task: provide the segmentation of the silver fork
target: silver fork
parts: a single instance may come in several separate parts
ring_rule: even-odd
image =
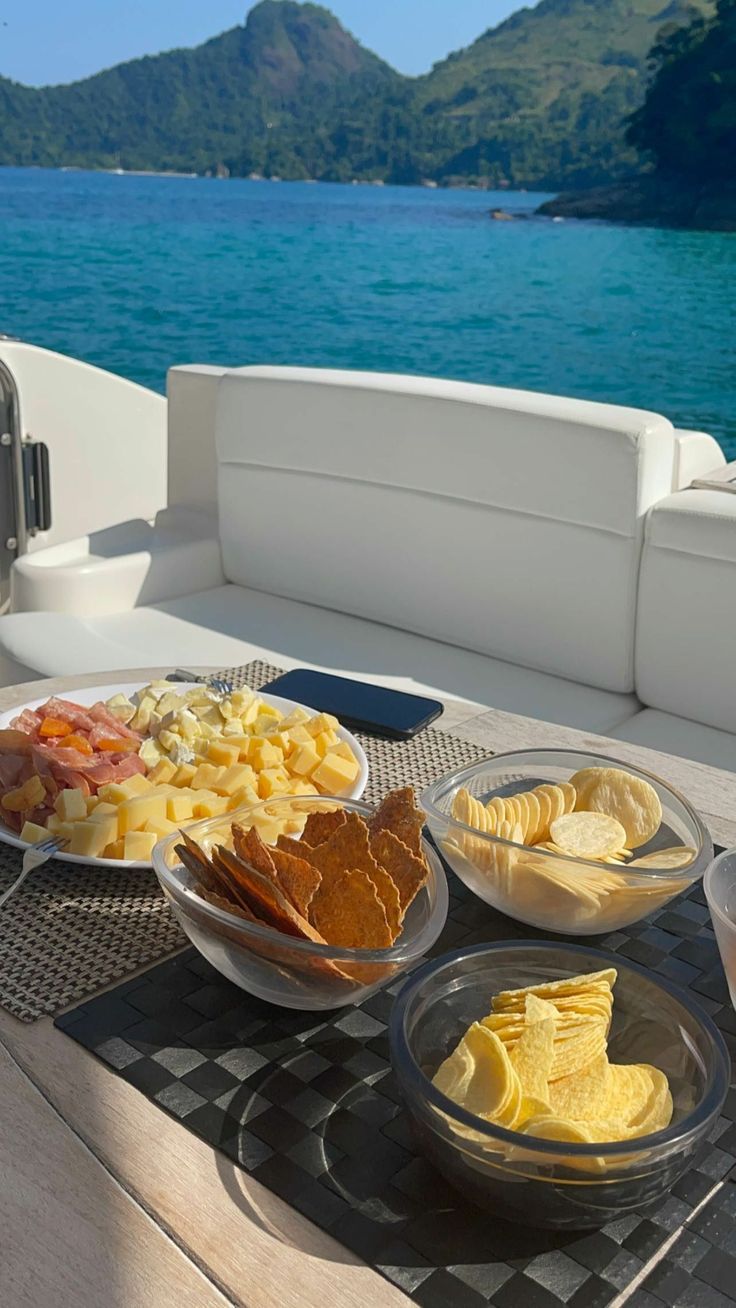
[[[21,872],[16,879],[0,897],[0,908],[4,905],[25,880],[29,873],[41,866],[67,845],[68,841],[52,837],[50,837],[27,848],[23,857]]]
[[[166,680],[174,682],[186,682],[201,683],[224,695],[230,695],[234,689],[233,684],[227,680],[193,673],[185,670],[178,669],[167,676]]]

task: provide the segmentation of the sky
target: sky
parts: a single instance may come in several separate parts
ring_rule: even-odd
[[[31,85],[72,81],[128,59],[178,46],[195,45],[242,21],[251,4],[245,0],[101,0],[0,0],[0,74]],[[522,6],[525,0],[324,0],[328,6],[358,39],[404,73],[420,74],[452,50],[460,48]]]

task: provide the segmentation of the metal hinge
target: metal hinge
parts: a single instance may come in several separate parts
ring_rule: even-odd
[[[26,526],[29,536],[35,536],[40,531],[48,531],[51,526],[51,490],[48,446],[43,442],[35,441],[30,434],[23,437],[22,448],[22,455]]]

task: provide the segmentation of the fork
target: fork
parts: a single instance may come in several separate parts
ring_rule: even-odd
[[[49,837],[27,848],[23,857],[21,872],[16,879],[0,897],[0,908],[4,905],[32,871],[42,865],[67,845],[67,841],[53,837]]]
[[[174,682],[185,682],[202,683],[224,695],[229,695],[234,691],[234,686],[230,681],[205,675],[199,675],[182,669],[178,669],[167,676],[166,680]]]

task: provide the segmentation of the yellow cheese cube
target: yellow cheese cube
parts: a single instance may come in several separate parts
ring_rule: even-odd
[[[167,728],[159,731],[158,738],[158,742],[162,749],[168,753],[174,749],[180,742],[180,737],[171,730]]]
[[[338,743],[338,738],[334,732],[330,730],[326,730],[314,738],[314,742],[320,757],[324,758],[331,748]]]
[[[285,769],[277,767],[264,769],[258,774],[258,794],[263,799],[267,799],[275,795],[283,794],[288,787],[290,778]]]
[[[98,798],[102,801],[118,805],[130,797],[122,788],[121,783],[109,783],[100,787],[98,791]]]
[[[167,796],[166,818],[176,824],[188,821],[192,818],[194,809],[193,794],[190,790]]]
[[[338,740],[337,744],[331,747],[329,753],[337,755],[349,760],[355,760],[355,755],[349,744],[345,741]]]
[[[213,788],[217,794],[230,796],[243,787],[256,785],[256,774],[250,765],[243,763],[236,763],[224,770],[223,774]]]
[[[105,847],[102,857],[112,859],[124,859],[124,839],[120,838]]]
[[[249,752],[248,761],[256,771],[280,766],[284,760],[283,750],[260,737],[260,742]]]
[[[148,778],[141,773],[136,773],[130,777],[126,778],[120,785],[126,796],[131,797],[145,794],[151,791],[152,785]]]
[[[194,764],[187,763],[179,766],[172,780],[172,784],[178,788],[189,787],[197,769]]]
[[[91,795],[84,798],[85,799],[86,810],[88,815],[99,805],[100,801],[98,795]]]
[[[119,835],[126,836],[129,832],[142,831],[148,821],[167,818],[167,796],[155,794],[150,795],[136,796],[126,801],[120,805],[118,810],[119,828]],[[133,857],[126,853],[125,857]]]
[[[313,740],[309,744],[302,744],[289,759],[288,764],[290,772],[298,776],[309,776],[320,763],[321,757]]]
[[[151,853],[157,841],[155,833],[142,830],[127,831],[124,838],[124,850],[123,857],[130,860],[146,862],[150,861]]]
[[[203,790],[194,793],[194,817],[200,819],[215,817],[219,816],[227,811],[228,801],[227,797],[219,796]]]
[[[33,844],[49,839],[50,835],[49,829],[36,823],[26,820],[20,833],[20,840]]]
[[[279,836],[283,834],[284,826],[283,820],[255,813],[252,819],[252,824],[256,829],[262,840],[267,844],[275,844]]]
[[[161,759],[148,775],[148,780],[154,785],[171,782],[176,774],[177,768],[175,764],[169,759]]]
[[[46,820],[46,832],[51,834],[58,835],[59,829],[62,824],[62,818],[56,813],[52,813]]]
[[[303,726],[310,718],[310,713],[297,705],[287,716],[281,719],[280,726],[281,730],[286,730],[290,731],[296,726]]]
[[[293,795],[313,795],[319,793],[316,786],[310,782],[299,779],[291,779],[286,793]]]
[[[288,733],[288,737],[293,744],[302,744],[307,743],[313,738],[303,723],[299,723],[289,728]]]
[[[284,716],[281,710],[275,706],[260,700],[258,703],[258,717],[264,720],[271,720],[280,721]]]
[[[112,813],[100,813],[100,809],[104,806],[99,805],[95,812],[87,818],[87,823],[92,823],[100,827],[103,840],[103,847],[117,840],[119,835],[119,807],[112,807]]]
[[[259,715],[259,701],[254,698],[240,714],[240,720],[244,728],[251,728]]]
[[[332,715],[327,713],[321,713],[307,720],[306,727],[309,733],[312,737],[316,737],[324,731],[330,730],[335,731],[339,724],[338,719]]]
[[[190,783],[193,790],[208,789],[212,789],[215,783],[219,780],[225,769],[216,765],[207,763],[203,763],[198,766]]]
[[[311,779],[324,793],[339,794],[353,785],[358,775],[359,767],[357,760],[351,761],[334,754],[328,754],[312,774]]]
[[[155,833],[157,841],[177,831],[178,828],[176,823],[167,819],[160,820],[149,820],[146,825],[143,831]]]
[[[54,803],[54,809],[63,822],[77,821],[87,817],[87,809],[84,795],[81,790],[73,789],[67,789],[59,792]]]
[[[87,820],[73,822],[71,829],[71,837],[69,847],[69,852],[84,857],[94,858],[101,857],[106,846],[110,841],[104,823]]]
[[[218,764],[226,768],[237,762],[239,758],[240,750],[237,744],[220,739],[211,741],[208,746],[207,756],[213,763]]]
[[[98,820],[115,816],[117,821],[118,806],[109,802],[98,802],[93,811],[88,814],[89,820]]]
[[[235,791],[232,795],[228,797],[228,804],[227,811],[232,811],[240,807],[253,805],[261,802],[257,790],[252,786],[249,785]]]

